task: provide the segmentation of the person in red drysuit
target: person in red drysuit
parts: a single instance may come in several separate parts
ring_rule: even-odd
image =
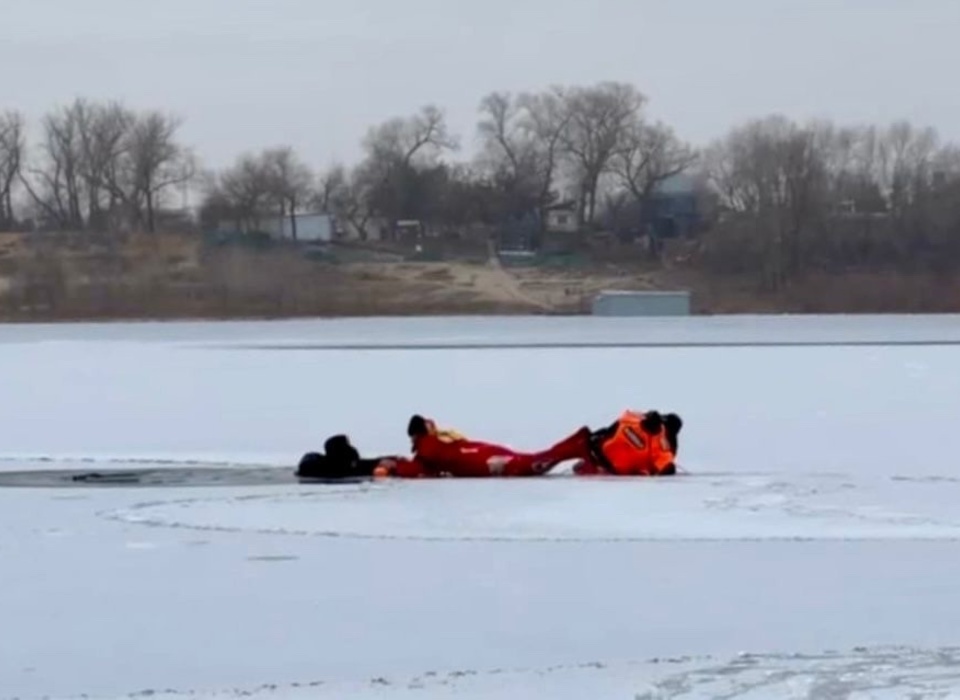
[[[584,427],[568,437],[543,451],[531,453],[518,451],[502,445],[470,440],[452,431],[439,430],[433,421],[415,414],[409,421],[407,433],[412,443],[414,465],[405,463],[396,465],[399,472],[415,470],[419,466],[427,477],[446,476],[466,478],[499,477],[526,477],[543,475],[564,461],[587,459],[589,455],[590,430]]]

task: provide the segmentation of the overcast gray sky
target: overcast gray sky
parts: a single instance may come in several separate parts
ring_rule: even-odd
[[[472,148],[478,99],[491,90],[534,90],[553,84],[586,84],[608,79],[633,82],[650,98],[649,113],[672,124],[681,136],[700,145],[744,119],[777,111],[798,118],[827,117],[850,122],[908,119],[938,128],[944,137],[960,140],[960,96],[954,74],[960,62],[960,0],[336,0],[0,0],[0,108],[19,108],[35,119],[51,106],[82,96],[121,99],[131,106],[170,109],[186,118],[182,136],[211,166],[223,166],[244,150],[289,143],[316,167],[357,158],[360,140],[369,124],[412,112],[428,101],[444,107],[467,148]]]

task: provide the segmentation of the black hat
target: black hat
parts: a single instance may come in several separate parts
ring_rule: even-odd
[[[407,430],[408,437],[412,437],[426,435],[429,431],[426,419],[422,416],[418,414],[414,414],[410,419]]]
[[[647,434],[652,436],[658,434],[663,426],[663,417],[656,411],[648,411],[641,422],[641,427]]]
[[[349,468],[354,466],[360,459],[360,455],[354,446],[350,443],[349,438],[345,435],[340,434],[332,436],[325,441],[324,448],[327,459],[339,468]]]

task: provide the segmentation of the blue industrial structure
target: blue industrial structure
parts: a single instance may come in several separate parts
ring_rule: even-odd
[[[648,236],[658,240],[689,236],[698,232],[705,221],[705,214],[702,210],[703,201],[696,181],[692,176],[680,174],[661,182],[645,200],[630,202],[608,216],[607,227],[621,240],[627,242]]]
[[[691,314],[691,294],[686,290],[668,291],[629,291],[611,290],[602,292],[594,297],[592,305],[592,314],[596,316],[616,316],[620,317],[641,316],[686,316]]]

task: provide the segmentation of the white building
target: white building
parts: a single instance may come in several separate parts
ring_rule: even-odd
[[[261,223],[265,232],[274,237],[286,240],[296,240],[300,242],[328,242],[333,240],[335,232],[335,222],[331,215],[323,213],[301,213],[295,215],[296,225],[296,236],[294,236],[294,227],[290,216],[281,217],[277,216],[268,218]]]
[[[577,207],[576,203],[571,201],[558,204],[548,208],[545,214],[547,231],[558,233],[573,233],[577,232],[579,228],[577,214]]]

